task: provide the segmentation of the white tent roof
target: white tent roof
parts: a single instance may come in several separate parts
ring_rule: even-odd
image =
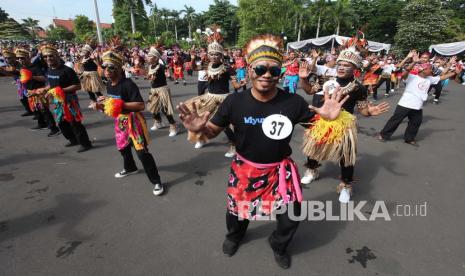
[[[288,43],[288,47],[294,49],[300,49],[306,46],[320,46],[326,44],[332,40],[333,39],[335,39],[335,42],[340,45],[344,43],[344,41],[348,40],[350,38],[343,36],[332,35],[328,36],[322,37],[293,42]],[[384,50],[389,51],[391,44],[388,44],[371,41],[368,41],[368,50],[372,52],[378,52]]]
[[[451,56],[459,54],[463,52],[465,52],[465,41],[460,41],[462,42],[457,42],[442,44],[430,45],[429,50],[431,53],[433,50],[437,53],[441,55],[447,56]]]

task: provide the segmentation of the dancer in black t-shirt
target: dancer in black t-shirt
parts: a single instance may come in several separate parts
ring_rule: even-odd
[[[69,147],[80,144],[79,152],[83,152],[89,150],[92,146],[85,128],[82,123],[82,116],[76,92],[81,88],[80,82],[74,70],[64,65],[57,51],[53,45],[44,45],[41,49],[42,56],[47,63],[48,67],[46,74],[48,81],[48,86],[42,89],[39,93],[47,92],[46,96],[52,96],[52,102],[55,106],[54,111],[55,115],[55,119],[63,135],[70,142],[64,146]]]
[[[349,202],[352,189],[354,167],[356,159],[357,139],[356,117],[352,115],[357,105],[359,113],[366,117],[379,115],[389,110],[389,105],[385,102],[375,105],[368,103],[367,99],[368,93],[366,88],[353,76],[356,69],[361,67],[362,59],[356,47],[360,49],[365,46],[365,40],[355,37],[346,44],[347,49],[342,51],[336,60],[337,64],[336,76],[335,80],[326,81],[323,87],[339,87],[344,94],[348,96],[348,100],[344,103],[343,108],[339,118],[328,124],[325,120],[316,119],[310,122],[310,128],[305,132],[303,151],[307,158],[307,169],[301,183],[307,185],[319,177],[317,168],[320,166],[320,162],[328,160],[339,162],[341,169],[341,182],[337,187],[337,192],[340,193],[339,200],[344,203]],[[318,91],[312,87],[317,84],[310,85],[307,79],[311,71],[304,65],[299,70],[299,75],[303,83],[302,88],[309,94],[313,94]],[[319,106],[323,105],[324,101],[319,95],[315,95],[313,101],[313,105]],[[340,133],[334,130],[341,129]]]
[[[239,83],[238,83],[235,76],[231,77],[231,72],[235,71],[224,61],[223,50],[223,46],[220,44],[223,38],[218,32],[215,32],[207,38],[210,43],[208,46],[208,53],[209,63],[207,69],[207,75],[206,77],[208,81],[207,88],[207,93],[198,96],[191,99],[186,102],[187,106],[191,106],[190,102],[196,104],[200,113],[209,112],[212,117],[229,92],[229,81],[231,80],[234,88],[237,89],[245,85],[247,81],[243,80]],[[195,135],[191,132],[188,132],[188,141],[196,142],[194,147],[197,149],[201,148],[208,141],[207,137],[200,135]],[[226,127],[224,131],[228,138],[230,145],[228,152],[224,155],[227,157],[233,157],[235,153],[234,144],[234,134],[230,127]],[[197,66],[193,64],[195,70],[197,70]]]
[[[176,123],[173,117],[174,113],[170,90],[167,84],[165,73],[165,66],[160,62],[161,54],[155,47],[151,47],[149,52],[147,55],[149,65],[147,78],[151,81],[151,89],[147,104],[147,110],[152,113],[154,120],[155,120],[153,126],[149,129],[154,130],[162,127],[161,111],[165,115],[170,125],[169,137],[176,136],[177,132]]]
[[[252,39],[246,46],[249,76],[252,82],[252,88],[243,92],[228,95],[211,120],[209,111],[199,114],[195,101],[190,108],[183,102],[178,107],[184,126],[191,132],[213,138],[231,124],[234,128],[237,154],[232,163],[228,183],[228,210],[226,215],[227,233],[223,246],[223,252],[230,256],[234,255],[246,232],[249,221],[263,215],[267,216],[276,209],[293,206],[291,210],[276,215],[277,228],[268,239],[279,267],[286,268],[290,267],[290,258],[286,251],[288,245],[297,229],[299,222],[290,218],[290,211],[299,216],[302,197],[300,183],[296,166],[290,157],[292,151],[289,144],[295,124],[308,121],[314,114],[300,95],[286,93],[277,87],[281,70],[282,54],[279,49],[283,46],[281,38],[271,35],[262,35]],[[337,118],[342,106],[348,98],[341,99],[341,93],[337,92],[330,97],[326,92],[324,105],[320,108],[311,108],[322,117],[331,120]]]
[[[82,89],[88,93],[91,101],[89,107],[90,109],[97,100],[97,97],[102,96],[102,91],[104,91],[105,87],[99,74],[98,73],[98,67],[97,62],[92,55],[92,48],[88,45],[82,46],[81,53],[80,53],[82,57],[80,61],[78,66],[80,73],[80,77]]]
[[[37,126],[30,129],[33,130],[50,129],[49,137],[54,136],[59,134],[59,129],[56,125],[54,118],[49,109],[49,104],[47,99],[42,95],[35,92],[46,86],[46,82],[47,80],[40,67],[31,63],[30,54],[28,50],[19,47],[15,52],[18,61],[21,65],[20,76],[20,82],[24,85],[28,92],[28,103],[31,110],[35,115],[37,119]]]
[[[100,97],[98,102],[94,108],[102,110],[108,115],[115,118],[115,135],[117,147],[123,157],[124,167],[122,171],[115,174],[115,178],[121,178],[138,172],[132,153],[132,146],[136,151],[137,155],[143,166],[149,180],[153,185],[153,194],[157,196],[162,194],[164,190],[155,161],[148,149],[148,145],[150,142],[146,122],[142,113],[145,107],[144,101],[136,84],[130,78],[124,78],[122,69],[123,59],[120,55],[112,51],[108,51],[103,54],[102,59],[103,60],[102,67],[108,80],[107,87],[107,97]]]

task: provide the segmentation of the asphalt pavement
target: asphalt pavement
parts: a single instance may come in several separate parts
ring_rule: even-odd
[[[391,104],[391,111],[378,117],[359,118],[359,152],[355,175],[356,180],[354,202],[367,201],[360,211],[368,218],[375,212],[374,206],[386,206],[390,219],[342,221],[302,221],[289,249],[292,259],[292,268],[283,271],[276,264],[266,238],[277,224],[272,221],[251,222],[244,242],[234,257],[224,257],[221,247],[225,233],[226,182],[231,160],[223,156],[228,149],[224,133],[201,149],[193,149],[184,130],[175,137],[168,137],[168,127],[151,132],[152,143],[148,147],[154,156],[167,191],[162,197],[154,197],[146,174],[141,173],[117,180],[113,175],[122,169],[122,159],[115,145],[112,120],[101,113],[87,109],[89,99],[85,93],[79,92],[86,127],[94,146],[89,152],[77,153],[75,148],[64,148],[66,141],[62,136],[48,138],[46,130],[32,132],[28,130],[36,124],[30,117],[19,117],[23,111],[10,78],[0,78],[0,85],[0,229],[0,275],[250,275],[465,275],[465,218],[464,214],[465,176],[465,87],[455,83],[446,88],[439,105],[427,104],[424,109],[424,119],[417,138],[419,147],[404,144],[402,137],[406,122],[402,124],[389,142],[381,143],[375,137],[392,114],[401,94],[399,90],[386,100]],[[340,208],[335,191],[339,174],[339,165],[327,162],[321,168],[321,178],[304,191],[304,200],[329,202],[337,216]],[[188,85],[169,83],[175,104],[197,94],[196,78],[188,78]],[[293,156],[303,174],[304,157],[300,149],[304,129],[298,125],[292,141]],[[146,100],[149,92],[148,80],[135,80]],[[154,121],[146,114],[150,126]]]

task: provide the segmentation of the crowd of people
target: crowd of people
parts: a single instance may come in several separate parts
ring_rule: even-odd
[[[430,91],[434,89],[434,103],[439,104],[442,90],[452,79],[465,85],[464,62],[455,57],[447,58],[411,50],[405,58],[366,52],[366,39],[356,36],[339,49],[322,50],[312,49],[307,52],[292,51],[285,53],[282,38],[272,35],[260,35],[253,38],[241,49],[224,49],[221,34],[215,32],[208,37],[208,46],[183,50],[177,46],[125,47],[115,38],[107,46],[85,45],[65,43],[31,45],[27,43],[3,45],[1,50],[0,76],[13,77],[21,104],[25,111],[21,116],[32,116],[38,123],[32,130],[49,129],[48,136],[63,135],[68,142],[65,147],[79,146],[77,152],[85,152],[92,148],[83,120],[77,92],[81,90],[88,94],[90,108],[114,118],[116,146],[123,159],[123,169],[114,175],[118,179],[139,172],[131,151],[134,149],[157,196],[163,194],[164,188],[155,160],[148,147],[150,141],[149,132],[163,127],[162,113],[169,125],[169,136],[177,136],[180,125],[175,118],[177,108],[180,122],[188,131],[188,140],[194,143],[194,148],[199,149],[224,131],[230,145],[224,157],[232,158],[231,169],[227,182],[226,238],[223,244],[223,252],[230,257],[235,254],[246,232],[249,221],[277,210],[292,205],[294,212],[299,212],[302,199],[302,186],[307,186],[319,177],[318,168],[325,160],[339,163],[341,170],[341,181],[336,188],[341,203],[348,203],[352,196],[357,150],[357,123],[356,112],[365,117],[377,116],[390,110],[388,102],[379,102],[378,90],[385,86],[385,98],[402,87],[403,93],[393,113],[377,137],[381,141],[387,141],[407,116],[409,120],[403,140],[410,145],[417,146],[415,138],[422,123],[422,109]],[[277,215],[277,228],[268,239],[279,267],[286,268],[291,264],[286,249],[300,222],[291,220],[287,213]],[[302,148],[307,157],[305,173],[300,180],[296,164],[290,157],[292,151],[290,143],[295,125],[301,125],[305,130]],[[197,79],[197,95],[174,107],[168,82],[186,85],[185,74],[193,76],[195,71]],[[147,99],[143,98],[134,78],[141,78],[151,83],[151,89]],[[310,105],[298,92],[299,84],[304,93],[314,96]],[[144,109],[153,117],[153,125],[149,127],[143,114]]]

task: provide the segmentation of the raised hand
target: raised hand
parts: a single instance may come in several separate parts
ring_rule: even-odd
[[[317,50],[316,49],[312,49],[311,54],[312,58],[315,59],[319,57],[319,54]]]
[[[368,111],[371,116],[376,116],[386,112],[390,109],[390,107],[389,103],[385,102],[379,103],[381,104],[376,105],[369,103],[367,109],[368,107]]]
[[[324,103],[322,107],[318,108],[310,105],[309,108],[318,114],[324,119],[328,120],[332,120],[336,119],[339,115],[343,104],[349,99],[349,95],[342,97],[344,92],[338,86],[331,95],[329,95],[328,89],[324,89]]]
[[[210,112],[206,112],[202,115],[199,115],[195,103],[192,103],[192,110],[189,109],[186,104],[185,104],[181,102],[177,107],[178,111],[180,112],[179,117],[183,124],[186,129],[192,132],[198,132],[202,130],[206,126]]]
[[[308,63],[309,62],[304,61],[306,62],[301,63],[299,67],[299,78],[306,79],[308,78],[311,73],[310,66]]]
[[[420,60],[418,53],[415,52],[412,57],[412,61],[415,63],[418,63]]]
[[[416,51],[414,50],[412,50],[408,53],[407,58],[413,58],[413,57],[416,53]]]

